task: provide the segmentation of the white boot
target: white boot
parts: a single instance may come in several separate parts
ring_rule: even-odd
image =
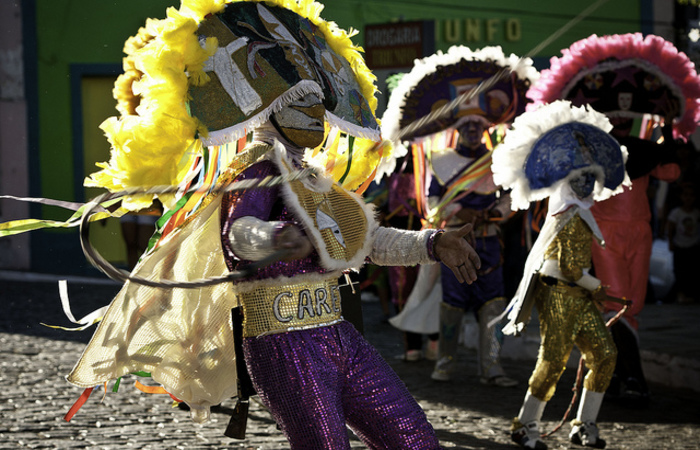
[[[478,353],[480,382],[486,385],[490,385],[500,387],[511,387],[518,384],[517,380],[511,378],[506,375],[500,363],[500,355],[503,339],[503,335],[500,329],[501,325],[497,323],[491,325],[490,323],[502,313],[506,305],[505,299],[501,298],[495,298],[485,303],[478,311],[479,339]]]
[[[599,432],[596,423],[598,414],[605,393],[590,391],[584,388],[582,394],[576,419],[572,423],[572,429],[569,436],[572,443],[589,447],[602,449],[606,447],[606,442],[599,437]]]
[[[525,398],[518,417],[513,420],[511,431],[511,439],[522,447],[527,449],[546,450],[547,446],[541,438],[541,433],[539,429],[539,422],[547,402],[542,401],[531,395],[529,390]]]

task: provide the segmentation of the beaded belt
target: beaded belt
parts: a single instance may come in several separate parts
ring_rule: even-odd
[[[565,281],[551,276],[543,275],[541,278],[542,282],[550,286],[558,285],[559,286],[578,287],[578,285],[574,283]]]
[[[340,295],[337,280],[333,279],[310,284],[292,284],[270,287],[261,287],[249,292],[239,294],[244,313],[243,330],[243,337],[256,337],[262,335],[326,326],[339,322],[342,318]]]

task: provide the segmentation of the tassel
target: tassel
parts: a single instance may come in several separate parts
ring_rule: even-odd
[[[182,401],[167,391],[164,387],[160,386],[148,386],[144,385],[137,380],[135,383],[135,387],[141,391],[148,394],[166,394],[170,396],[175,402],[182,403]]]
[[[69,410],[67,414],[64,416],[64,420],[69,422],[72,418],[88,399],[95,387],[91,387],[84,390],[82,394]]]
[[[248,415],[249,405],[248,400],[239,400],[232,414],[228,425],[224,433],[225,436],[235,439],[245,439],[245,435]]]

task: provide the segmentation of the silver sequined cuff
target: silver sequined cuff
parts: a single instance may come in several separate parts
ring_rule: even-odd
[[[238,219],[232,224],[229,233],[231,249],[238,258],[251,261],[261,260],[275,252],[275,242],[278,235],[291,223],[278,221],[266,221],[250,216],[246,216]]]

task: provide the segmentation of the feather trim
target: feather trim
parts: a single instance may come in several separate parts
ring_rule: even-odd
[[[220,12],[230,3],[256,0],[183,0],[180,9],[168,8],[167,18],[160,20],[148,19],[137,35],[127,40],[124,48],[126,55],[124,59],[125,74],[118,81],[114,91],[121,116],[108,118],[101,126],[107,136],[112,148],[109,162],[96,164],[101,170],[90,175],[84,182],[85,186],[102,187],[114,192],[130,188],[163,185],[179,185],[196,157],[201,155],[201,145],[192,146],[198,133],[207,145],[221,145],[242,136],[246,129],[261,123],[282,106],[278,103],[245,123],[209,134],[199,121],[189,115],[186,104],[189,84],[200,85],[209,80],[203,68],[205,63],[216,50],[215,40],[208,40],[203,47],[196,36],[198,25],[206,16]],[[337,53],[346,59],[373,114],[377,106],[375,77],[367,67],[361,55],[362,49],[349,39],[356,34],[357,30],[346,31],[320,17],[323,5],[312,0],[263,0],[268,4],[283,7],[309,20],[322,30],[328,45]],[[130,199],[132,205],[149,206],[153,196],[142,196]],[[359,135],[378,140],[378,133],[365,131]],[[341,123],[339,119],[330,116],[330,121]],[[348,132],[358,131],[351,127],[345,127]]]
[[[303,224],[305,232],[311,237],[314,242],[322,244],[315,247],[320,257],[321,265],[324,269],[334,271],[351,269],[358,270],[363,265],[373,246],[373,235],[378,225],[375,219],[375,212],[372,204],[366,204],[360,196],[351,192],[346,191],[355,201],[364,213],[367,220],[367,230],[362,249],[358,251],[356,255],[348,261],[333,259],[323,245],[323,238],[320,232],[316,227],[312,218],[308,215],[288,183],[284,183],[281,187],[280,191],[286,205]],[[278,167],[283,176],[288,174],[289,161],[283,146],[279,142],[275,142],[274,149],[273,161]],[[318,193],[328,192],[334,183],[332,179],[326,176],[319,176],[313,185],[305,184],[308,189]]]
[[[597,72],[606,64],[614,63],[599,63],[609,58],[613,58],[631,65],[638,65],[658,76],[661,81],[674,92],[680,92],[679,98],[684,99],[685,103],[678,119],[674,124],[674,130],[678,136],[686,138],[694,131],[700,119],[700,78],[692,61],[683,53],[678,51],[674,45],[661,37],[653,35],[644,36],[640,33],[631,33],[623,35],[591,36],[573,43],[569,48],[562,50],[562,57],[552,57],[550,68],[542,71],[540,81],[530,89],[527,96],[535,102],[529,107],[533,108],[540,104],[563,98],[571,87],[574,79],[578,79],[592,72]]]
[[[396,170],[396,161],[408,154],[408,148],[404,145],[400,143],[393,143],[393,151],[391,155],[385,155],[380,162],[376,169],[375,180],[381,180],[383,177],[392,175]]]
[[[413,69],[401,79],[396,87],[392,92],[388,103],[386,112],[382,118],[382,136],[395,141],[399,131],[399,125],[407,95],[417,86],[420,81],[436,72],[440,66],[455,64],[462,60],[490,61],[498,66],[510,69],[522,80],[529,80],[531,84],[539,79],[539,72],[534,68],[532,58],[520,58],[513,54],[506,57],[500,46],[490,46],[474,51],[464,46],[451,46],[446,53],[439,51],[435,54],[422,59],[415,59]]]
[[[573,107],[570,102],[561,100],[545,105],[541,105],[537,110],[524,113],[516,118],[503,143],[495,148],[493,152],[493,162],[491,168],[495,183],[507,189],[511,189],[511,206],[513,210],[528,209],[530,202],[549,197],[561,184],[556,183],[548,188],[531,190],[525,172],[525,163],[536,141],[546,132],[565,123],[579,122],[597,127],[606,132],[611,130],[612,126],[606,116],[586,106],[580,107]],[[593,198],[597,201],[603,200],[622,191],[622,186],[632,185],[629,176],[625,172],[625,181],[614,190],[604,188],[601,180],[597,179]],[[623,161],[627,161],[627,149],[622,146]],[[568,175],[567,180],[576,175],[575,171]]]

